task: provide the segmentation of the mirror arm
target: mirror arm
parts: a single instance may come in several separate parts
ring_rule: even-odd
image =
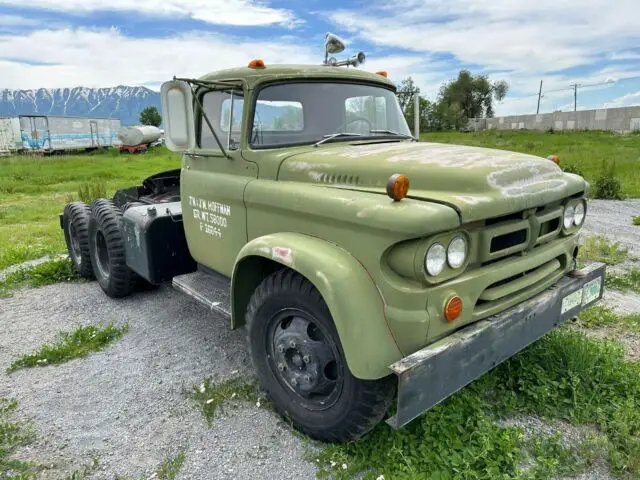
[[[193,97],[202,113],[203,117],[209,128],[215,140],[223,154],[226,158],[230,158],[225,150],[222,145],[204,109],[202,104],[199,99],[197,95],[194,93]]]

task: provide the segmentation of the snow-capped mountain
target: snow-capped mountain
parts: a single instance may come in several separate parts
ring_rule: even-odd
[[[117,86],[110,88],[87,88],[83,87],[28,90],[0,90],[0,116],[7,116],[31,114],[120,118],[123,125],[134,125],[139,123],[139,112],[150,105],[156,106],[160,111],[160,100],[159,93],[144,87]]]

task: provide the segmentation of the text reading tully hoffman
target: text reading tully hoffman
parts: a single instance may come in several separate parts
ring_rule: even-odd
[[[189,196],[189,204],[192,208],[194,218],[199,221],[200,231],[215,237],[222,238],[224,231],[228,225],[228,219],[231,215],[231,207],[228,205],[191,196]]]

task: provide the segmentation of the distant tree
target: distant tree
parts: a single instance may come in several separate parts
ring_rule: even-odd
[[[459,128],[461,121],[465,122],[469,118],[494,117],[493,100],[502,101],[508,92],[508,84],[502,80],[493,82],[485,75],[473,75],[469,70],[461,70],[457,78],[442,85],[438,97],[438,103],[445,104],[441,111]]]
[[[161,126],[162,119],[160,114],[155,106],[148,106],[140,112],[139,120],[142,125],[149,125],[157,127]]]

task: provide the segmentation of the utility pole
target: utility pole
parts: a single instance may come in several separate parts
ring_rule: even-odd
[[[574,88],[574,112],[577,111],[577,89],[578,85],[577,83],[572,85]]]
[[[415,138],[419,140],[420,134],[420,95],[419,97],[420,90],[416,88],[414,95],[414,134]]]
[[[541,80],[540,83],[539,93],[538,97],[537,108],[536,114],[539,114],[540,105],[542,88],[543,80]]]

